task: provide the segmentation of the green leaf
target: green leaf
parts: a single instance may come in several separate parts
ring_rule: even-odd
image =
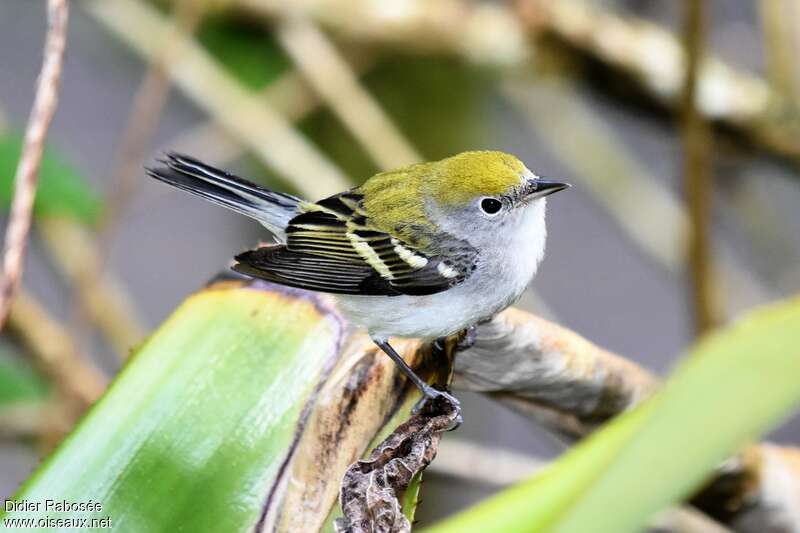
[[[431,529],[432,532],[551,532],[564,533],[582,531],[617,533],[639,531],[656,512],[691,495],[725,459],[779,421],[800,399],[800,300],[796,299],[757,311],[728,330],[710,336],[699,344],[658,394],[633,411],[623,415],[565,455],[538,477],[512,488]]]
[[[252,531],[271,495],[283,479],[282,465],[295,443],[306,403],[320,382],[323,370],[338,352],[342,330],[341,321],[309,293],[277,288],[261,283],[248,288],[235,281],[215,285],[191,297],[143,344],[103,397],[67,439],[19,491],[15,498],[38,502],[61,499],[71,502],[100,502],[102,512],[41,513],[11,512],[5,517],[110,517],[114,530],[158,532],[190,531],[194,533]]]
[[[268,31],[260,24],[247,24],[243,19],[233,19],[221,16],[213,16],[205,19],[197,32],[197,38],[209,51],[220,62],[240,81],[252,89],[256,90],[261,89],[276,79],[281,74],[288,70],[289,61]]]
[[[41,165],[34,212],[34,216],[66,215],[75,217],[85,223],[90,224],[97,221],[102,206],[99,197],[83,176],[51,149],[46,149]],[[22,137],[16,133],[0,135],[0,204],[5,210],[9,209],[13,194],[15,173],[22,146]]]
[[[490,75],[490,71],[448,58],[397,55],[384,58],[362,78],[362,82],[400,130],[423,155],[425,159],[440,159],[468,149],[487,149],[496,143],[492,121],[486,105],[496,80]],[[348,175],[362,181],[380,170],[359,145],[352,135],[330,109],[324,107],[301,122],[301,131],[324,149],[331,158]]]
[[[30,366],[25,363],[23,359],[16,354],[8,343],[3,341],[0,345],[0,408],[15,403],[41,400],[46,396],[47,388],[45,383]]]

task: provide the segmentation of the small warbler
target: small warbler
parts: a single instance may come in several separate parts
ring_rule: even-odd
[[[424,394],[417,410],[429,399],[442,398],[458,409],[458,401],[445,391],[436,390],[415,374],[388,342],[389,336],[435,339],[459,332],[501,311],[519,298],[534,275],[545,250],[545,197],[570,185],[538,178],[517,157],[498,151],[469,151],[435,162],[418,164],[372,176],[362,185],[314,203],[258,186],[187,156],[169,153],[160,168],[147,168],[148,175],[257,220],[273,234],[279,243],[238,254],[234,271],[292,287],[335,294],[345,315],[355,324],[365,327],[374,341]]]

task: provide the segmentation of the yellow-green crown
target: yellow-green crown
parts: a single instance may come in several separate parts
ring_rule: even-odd
[[[478,196],[490,196],[508,193],[522,182],[526,167],[519,159],[512,155],[498,151],[467,151],[439,161],[418,164],[376,175],[366,182],[361,188],[368,198],[390,197],[399,194],[407,195],[411,192],[425,195],[442,204],[449,205],[457,205],[468,202]],[[407,196],[401,200],[409,201]]]
[[[523,181],[526,168],[522,162],[512,155],[498,151],[468,151],[439,161],[419,164],[375,175],[361,186],[360,190],[364,195],[364,206],[374,225],[385,231],[395,231],[410,224],[429,225],[424,208],[427,201],[432,200],[442,206],[453,206],[466,205],[476,197],[506,194]]]
[[[427,187],[423,184],[435,200],[446,205],[457,205],[465,203],[478,196],[494,196],[507,193],[522,182],[525,165],[515,156],[499,151],[468,151],[431,164]]]

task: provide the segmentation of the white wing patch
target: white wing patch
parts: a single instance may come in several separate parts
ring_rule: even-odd
[[[367,241],[352,232],[348,232],[347,235],[357,253],[373,268],[384,278],[390,280],[395,278],[388,267],[378,255]]]
[[[437,266],[437,270],[440,275],[445,278],[450,279],[457,277],[459,275],[458,271],[446,263],[442,261]]]
[[[394,250],[400,258],[413,268],[418,269],[425,267],[428,263],[428,259],[422,256],[416,254],[407,248],[400,244],[398,240],[392,237],[391,242],[394,246]]]

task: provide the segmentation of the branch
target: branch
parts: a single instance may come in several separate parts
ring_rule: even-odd
[[[71,336],[59,323],[55,321],[35,299],[20,291],[12,306],[8,321],[9,331],[18,337],[32,355],[36,364],[64,396],[71,408],[73,421],[100,396],[105,389],[106,379],[97,369],[84,360],[78,352]]]
[[[626,359],[599,348],[571,331],[522,311],[510,308],[490,322],[479,326],[476,346],[457,354],[454,386],[487,393],[517,407],[524,406],[528,413],[546,411],[558,422],[547,427],[575,439],[586,435],[601,423],[634,406],[656,389],[658,382],[652,375]],[[408,408],[418,396],[390,362],[365,335],[357,335],[352,338],[316,399],[313,410],[291,455],[286,477],[296,482],[286,484],[277,495],[270,515],[265,518],[262,530],[318,530],[330,520],[341,478],[347,466],[378,444],[370,441],[407,418]],[[395,346],[408,362],[423,372],[438,368],[441,380],[442,357],[435,355],[430,347],[411,340],[397,340]],[[660,521],[676,531],[719,531],[716,526],[696,514],[674,511]],[[756,493],[751,487],[769,487],[773,480],[764,477],[756,484],[734,482],[735,494],[749,498]],[[755,473],[759,467],[757,462],[743,462],[725,472]],[[730,489],[724,498],[720,495],[712,502],[726,505],[732,502]],[[522,474],[530,468],[515,457],[513,462]],[[793,504],[786,498],[779,509],[789,509]],[[730,477],[720,477],[720,486],[730,483]],[[695,524],[692,529],[678,527],[685,523]],[[560,425],[561,419],[570,421],[568,426]],[[510,474],[506,473],[502,481],[510,481]],[[441,466],[448,471],[446,460]],[[711,509],[710,503],[700,509]]]
[[[277,26],[277,39],[315,90],[341,119],[372,158],[379,168],[390,169],[420,162],[422,158],[392,122],[385,112],[358,80],[356,73],[327,37],[317,26],[304,17],[289,15]]]
[[[761,533],[768,530],[767,525],[773,527],[768,531],[778,531],[795,532],[800,531],[800,480],[800,451],[796,448],[781,447],[769,444],[763,444],[754,448],[753,470],[757,475],[752,480],[754,486],[741,506],[730,514],[730,523],[735,530],[746,533]]]
[[[178,0],[173,9],[176,22],[163,47],[158,54],[151,58],[144,76],[136,91],[116,153],[109,178],[110,185],[100,224],[99,248],[101,252],[100,261],[106,256],[109,243],[124,209],[136,188],[141,171],[142,161],[145,157],[147,148],[160,122],[163,108],[167,100],[170,84],[165,71],[176,51],[176,41],[186,35],[191,35],[202,17],[203,6],[201,2],[186,0]],[[99,264],[91,271],[87,272],[85,283],[90,283],[103,269],[103,265]]]
[[[203,153],[204,160],[216,166],[222,167],[241,156],[246,150],[246,144],[230,134],[213,116],[206,123],[191,127],[186,131],[167,141],[163,146],[180,153]],[[320,99],[297,70],[290,70],[279,78],[266,86],[257,96],[281,114],[291,123],[297,123],[321,107]],[[349,53],[350,65],[357,73],[362,73],[374,65],[375,59],[371,54],[357,53]],[[233,117],[232,120],[246,120],[248,117]]]
[[[80,293],[79,298],[81,310],[93,324],[97,326],[121,360],[125,359],[132,348],[146,336],[147,329],[138,314],[129,292],[119,278],[107,271],[98,271],[97,267],[101,262],[101,253],[97,246],[96,239],[87,229],[71,219],[55,216],[41,218],[37,223],[38,233],[43,239],[50,256],[71,286]],[[94,273],[93,277],[87,274]]]
[[[60,220],[46,221],[43,231],[49,248],[75,288],[76,297],[72,314],[78,327],[79,338],[86,337],[88,322],[94,323],[105,333],[120,359],[124,360],[132,347],[144,337],[144,329],[136,318],[132,304],[123,285],[117,283],[107,273],[106,264],[110,245],[126,206],[137,190],[142,163],[145,158],[147,147],[161,119],[162,111],[168,96],[170,84],[164,69],[175,53],[175,41],[186,34],[191,34],[201,17],[203,8],[198,2],[179,0],[173,9],[176,25],[157,57],[152,58],[135,94],[110,172],[108,188],[96,238],[75,225]]]
[[[642,164],[616,131],[601,119],[572,84],[540,77],[533,79],[525,77],[509,79],[501,84],[502,93],[518,111],[542,144],[568,166],[572,179],[580,180],[581,187],[601,204],[624,232],[640,248],[672,274],[682,276],[685,262],[684,240],[689,230],[689,218],[679,198],[652,175],[652,171]],[[720,283],[728,298],[729,311],[735,313],[771,299],[770,292],[739,264],[732,249],[723,242],[716,242]]]
[[[457,355],[454,388],[483,392],[540,423],[552,431],[571,440],[586,436],[600,424],[637,404],[654,392],[659,384],[658,379],[634,363],[598,347],[570,330],[520,310],[508,309],[489,322],[479,326],[475,345]],[[785,526],[785,531],[795,531],[800,513],[800,449],[779,447],[765,443],[752,446],[720,468],[715,479],[693,501],[701,510],[742,532],[764,531],[767,523]]]
[[[479,327],[476,345],[457,354],[454,387],[488,394],[532,416],[553,417],[546,425],[559,433],[577,438],[585,435],[614,416],[637,404],[656,390],[658,383],[653,375],[630,361],[596,346],[572,331],[519,309],[511,308]]]
[[[351,40],[394,46],[407,51],[427,53],[454,53],[472,61],[501,65],[520,64],[531,52],[522,26],[513,13],[506,6],[457,0],[405,0],[400,8],[388,9],[386,3],[348,0],[314,0],[303,3],[300,10],[334,32]],[[270,19],[283,17],[297,11],[297,7],[291,3],[274,0],[234,0],[230,6]]]
[[[685,57],[679,39],[664,27],[637,17],[614,14],[594,3],[578,0],[516,0],[516,15],[502,4],[490,5],[454,0],[410,0],[403,3],[404,9],[393,11],[387,16],[380,3],[333,0],[305,2],[303,7],[315,20],[348,40],[387,45],[406,51],[458,55],[489,63],[520,66],[534,51],[534,46],[524,38],[525,33],[532,36],[546,35],[565,45],[568,50],[587,55],[606,68],[628,76],[652,100],[673,111],[678,110],[682,90]],[[772,91],[764,79],[732,66],[716,56],[710,56],[700,74],[699,110],[707,120],[722,124],[774,154],[800,162],[800,121],[786,117],[791,104]],[[235,0],[230,5],[270,19],[280,16],[284,5],[274,0]]]
[[[682,129],[684,148],[684,185],[690,228],[687,259],[695,326],[697,334],[705,332],[719,322],[718,311],[715,300],[714,281],[711,259],[710,228],[712,181],[710,173],[711,137],[709,129],[696,104],[699,90],[698,77],[705,60],[704,47],[706,28],[704,0],[686,0],[685,45],[687,58],[682,101]]]
[[[678,38],[662,26],[637,17],[614,14],[592,3],[581,0],[564,0],[557,2],[538,0],[516,0],[517,10],[531,35],[546,35],[574,50],[586,55],[608,68],[626,76],[651,99],[670,110],[677,111],[680,105],[687,58]],[[793,102],[782,99],[781,95],[772,90],[764,79],[732,66],[716,56],[709,55],[698,73],[698,110],[706,120],[724,125],[773,154],[800,163],[800,122],[792,117]]]
[[[296,131],[287,120],[232,77],[200,46],[187,35],[174,38],[175,52],[173,58],[165,67],[173,82],[183,90],[186,95],[207,112],[272,168],[289,180],[299,193],[311,198],[325,197],[349,188],[352,184],[333,163]],[[147,4],[134,0],[92,0],[85,4],[90,13],[145,59],[151,60],[159,55],[166,40],[179,33],[169,19]]]
[[[40,73],[34,102],[29,119],[22,150],[15,177],[15,190],[10,217],[6,233],[3,263],[3,276],[0,282],[0,328],[1,330],[9,314],[12,302],[20,282],[27,239],[30,227],[38,179],[38,172],[42,157],[46,135],[57,105],[66,39],[68,12],[68,0],[48,0],[48,27],[45,44],[43,61]]]

